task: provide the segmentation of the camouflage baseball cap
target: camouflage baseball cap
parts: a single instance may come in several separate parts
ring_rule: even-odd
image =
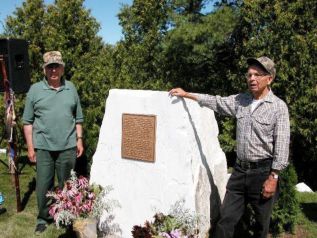
[[[247,61],[248,65],[259,65],[273,77],[273,79],[274,79],[276,75],[276,71],[275,64],[270,58],[263,56],[262,57],[256,58],[248,58]]]
[[[50,64],[59,64],[65,66],[65,64],[62,59],[62,54],[58,51],[48,51],[50,52],[46,52],[43,56],[43,60],[44,62],[43,67],[45,67]]]

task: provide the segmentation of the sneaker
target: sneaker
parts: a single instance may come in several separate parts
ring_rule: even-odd
[[[46,229],[47,228],[46,224],[37,224],[35,230],[35,234],[39,235],[39,234],[43,233]]]

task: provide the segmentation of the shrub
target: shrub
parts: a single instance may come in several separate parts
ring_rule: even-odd
[[[280,193],[279,198],[274,207],[271,220],[270,228],[273,236],[278,236],[279,233],[285,231],[293,233],[295,228],[299,212],[299,203],[298,199],[296,195],[295,185],[297,184],[297,176],[293,165],[289,165],[280,175]]]

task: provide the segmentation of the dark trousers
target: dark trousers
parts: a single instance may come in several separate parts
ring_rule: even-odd
[[[233,172],[228,182],[226,193],[223,203],[220,210],[220,219],[216,226],[215,232],[213,237],[220,238],[226,238],[233,237],[235,227],[238,222],[244,213],[247,205],[250,204],[255,212],[256,225],[255,226],[254,237],[259,238],[266,238],[269,231],[270,218],[274,202],[276,200],[278,192],[276,192],[273,198],[267,199],[263,199],[261,194],[264,181],[268,178],[271,168],[271,161],[267,160],[256,168],[246,168],[240,165],[236,164]]]
[[[44,224],[53,219],[48,214],[49,207],[48,200],[46,195],[49,190],[53,190],[54,186],[55,170],[57,175],[59,188],[63,188],[64,182],[69,178],[71,170],[75,168],[76,154],[76,148],[73,148],[62,151],[51,151],[36,149],[36,160],[37,158],[36,167],[37,171],[36,186],[36,190],[38,206],[39,213],[37,219],[37,224]]]

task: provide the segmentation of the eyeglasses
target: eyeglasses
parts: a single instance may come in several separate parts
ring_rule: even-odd
[[[250,79],[253,75],[255,79],[258,79],[265,76],[269,76],[269,74],[260,74],[256,73],[252,74],[250,73],[246,73],[245,76],[247,79]]]
[[[56,69],[60,67],[60,64],[54,63],[50,64],[46,66],[48,69]]]

